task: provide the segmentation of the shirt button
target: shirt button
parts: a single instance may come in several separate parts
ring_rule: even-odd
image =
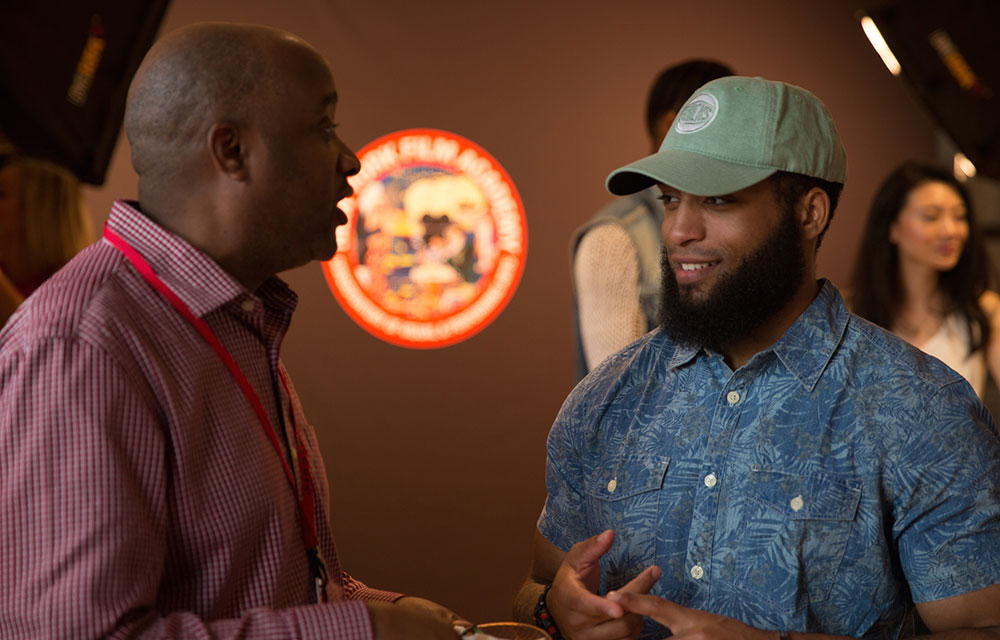
[[[609,493],[613,493],[616,489],[617,483],[616,479],[612,479],[607,485],[607,489]]]
[[[740,394],[736,391],[730,391],[727,395],[727,400],[730,405],[734,405],[738,403],[741,398]]]
[[[255,302],[251,299],[246,299],[241,303],[241,307],[243,311],[249,313],[255,310]]]
[[[710,473],[704,477],[704,482],[705,486],[709,488],[713,488],[717,483],[718,479],[714,473]]]
[[[699,580],[704,576],[704,570],[700,564],[696,564],[690,569],[690,574],[694,579]]]

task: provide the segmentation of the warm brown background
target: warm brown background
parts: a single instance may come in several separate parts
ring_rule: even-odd
[[[504,313],[492,325],[467,342],[435,351],[408,350],[380,342],[355,325],[338,306],[316,264],[285,274],[302,299],[284,350],[285,360],[323,445],[333,500],[331,516],[344,564],[367,583],[436,599],[477,621],[509,618],[511,598],[527,571],[530,539],[544,496],[543,472],[545,435],[574,378],[568,245],[571,231],[609,198],[602,186],[607,172],[647,152],[642,116],[648,84],[660,68],[688,57],[709,56],[727,62],[740,73],[788,81],[809,88],[827,104],[837,122],[849,156],[849,180],[837,216],[820,253],[820,272],[842,285],[848,275],[865,209],[880,179],[905,158],[931,159],[935,148],[933,124],[902,82],[889,74],[866,41],[854,13],[864,0],[740,0],[591,2],[396,0],[174,0],[161,27],[161,34],[191,22],[209,20],[263,23],[292,31],[313,44],[332,64],[341,98],[338,114],[341,135],[356,148],[383,134],[403,128],[432,127],[454,131],[482,145],[503,164],[520,189],[529,225],[528,261],[519,290]],[[102,224],[113,197],[136,197],[136,182],[122,135],[103,188],[87,190],[96,226]]]

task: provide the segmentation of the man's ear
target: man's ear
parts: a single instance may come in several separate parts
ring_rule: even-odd
[[[814,187],[799,200],[796,214],[801,228],[805,237],[811,239],[818,238],[828,224],[830,217],[830,199],[826,192],[818,187]]]
[[[246,150],[241,129],[231,122],[218,122],[213,124],[208,133],[208,144],[214,166],[221,172],[238,181],[244,181],[247,176]]]

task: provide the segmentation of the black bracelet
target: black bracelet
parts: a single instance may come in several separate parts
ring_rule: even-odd
[[[563,640],[563,637],[547,607],[546,600],[551,585],[547,585],[542,592],[535,607],[534,618],[536,625],[545,630],[553,640]]]
[[[790,640],[788,633],[790,633],[786,630],[777,630],[777,631],[779,635],[779,640]]]

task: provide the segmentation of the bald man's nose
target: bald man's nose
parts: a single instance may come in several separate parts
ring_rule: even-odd
[[[349,149],[345,148],[341,153],[338,160],[338,168],[343,175],[349,176],[357,174],[360,170],[360,162],[357,156]]]

